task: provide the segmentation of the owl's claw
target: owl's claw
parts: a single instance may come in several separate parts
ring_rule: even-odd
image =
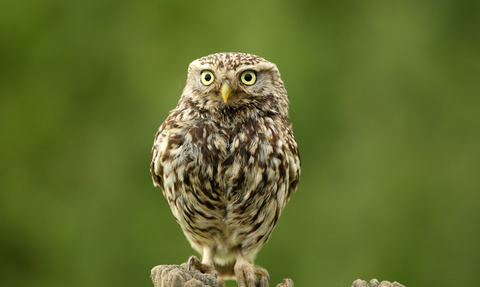
[[[191,270],[192,265],[197,262],[200,263],[197,257],[195,256],[191,256],[188,261],[188,270]]]

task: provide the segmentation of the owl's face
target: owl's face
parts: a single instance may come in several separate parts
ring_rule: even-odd
[[[195,106],[200,109],[212,110],[216,110],[228,108],[253,108],[259,110],[267,110],[271,112],[283,115],[288,116],[288,97],[278,70],[274,64],[254,55],[239,53],[219,53],[207,56],[194,61],[189,66],[187,83],[182,96],[180,103],[187,102]]]

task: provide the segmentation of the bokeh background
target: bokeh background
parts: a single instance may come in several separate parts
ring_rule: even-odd
[[[180,1],[8,1],[0,2],[0,286],[151,286],[150,269],[157,264],[180,264],[194,253],[174,219],[160,189],[153,187],[149,172],[150,150],[155,132],[177,102],[185,82],[187,66],[192,60],[216,52],[233,51],[257,54],[277,64],[291,98],[291,120],[301,152],[303,173],[297,193],[293,196],[268,244],[261,250],[256,263],[268,269],[274,286],[284,278],[293,278],[297,286],[349,286],[355,278],[398,281],[408,286],[474,286],[480,281],[480,1]]]

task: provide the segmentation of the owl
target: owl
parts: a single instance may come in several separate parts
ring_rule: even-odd
[[[265,269],[254,266],[255,256],[269,238],[293,192],[296,191],[301,172],[300,159],[295,138],[288,120],[289,112],[289,98],[276,65],[258,56],[242,53],[217,53],[196,60],[189,64],[187,82],[176,108],[172,110],[155,135],[150,168],[154,184],[161,187],[174,216],[192,247],[202,255],[202,261],[193,256],[188,260],[189,267],[218,276],[222,279],[236,279],[239,286],[268,286],[269,276]]]

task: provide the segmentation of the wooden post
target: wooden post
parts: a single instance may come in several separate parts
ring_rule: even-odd
[[[225,287],[225,283],[221,280],[216,278],[210,274],[204,274],[195,269],[189,270],[186,262],[180,265],[159,265],[154,267],[151,271],[151,278],[155,287]],[[398,282],[381,281],[380,283],[377,279],[373,279],[368,282],[358,279],[353,282],[352,287],[406,287]],[[290,279],[283,279],[283,282],[275,286],[277,287],[294,287],[294,282]],[[254,286],[247,286],[250,287],[256,287]]]

